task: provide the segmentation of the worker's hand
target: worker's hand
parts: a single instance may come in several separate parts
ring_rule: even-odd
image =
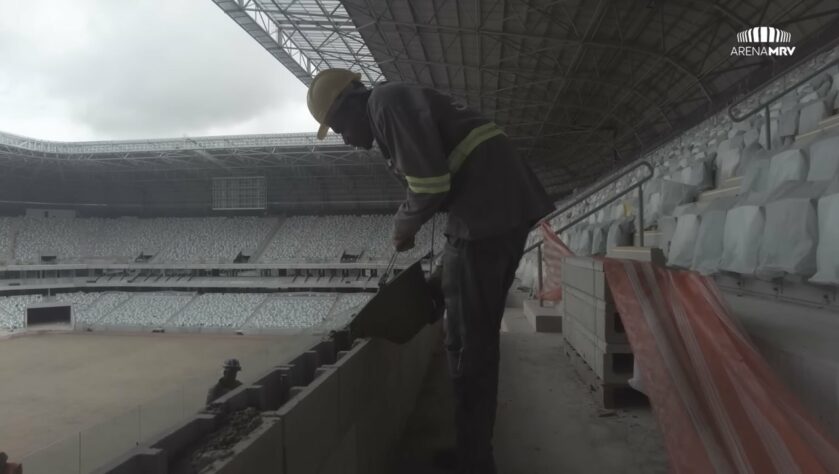
[[[407,238],[394,237],[393,240],[394,247],[397,252],[403,252],[414,248],[415,244],[415,240],[414,236],[411,236]]]

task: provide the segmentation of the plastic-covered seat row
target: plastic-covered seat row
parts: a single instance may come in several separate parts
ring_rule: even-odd
[[[739,200],[731,198],[714,201],[704,209],[692,209],[677,217],[675,229],[667,252],[669,265],[696,270],[704,274],[726,271],[769,278],[792,274],[808,278],[815,283],[839,284],[839,178],[832,181],[786,181],[769,195],[754,194]]]

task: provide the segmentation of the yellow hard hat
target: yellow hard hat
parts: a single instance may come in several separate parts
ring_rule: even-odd
[[[360,81],[361,75],[345,69],[337,68],[322,70],[313,79],[309,87],[307,95],[307,104],[310,112],[320,125],[317,135],[318,139],[324,139],[329,129],[328,120],[331,109],[336,99],[344,90],[349,85],[354,81]]]

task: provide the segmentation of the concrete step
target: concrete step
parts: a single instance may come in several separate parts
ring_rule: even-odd
[[[562,332],[562,322],[563,318],[558,308],[545,301],[541,307],[538,300],[528,300],[523,303],[523,313],[525,317],[529,322],[532,328],[537,332]]]
[[[736,176],[728,178],[724,181],[722,186],[718,187],[720,188],[724,188],[737,187],[741,186],[743,178],[743,176]]]
[[[661,249],[656,247],[648,246],[643,247],[614,247],[608,250],[607,257],[621,259],[635,260],[654,263],[654,264],[664,266],[666,260]]]
[[[700,193],[697,199],[697,202],[709,202],[718,199],[737,196],[740,192],[740,185],[738,185],[723,187]]]
[[[659,230],[648,230],[644,232],[644,247],[660,247],[661,240],[663,233]],[[640,246],[640,242],[637,231],[634,236],[634,246]]]

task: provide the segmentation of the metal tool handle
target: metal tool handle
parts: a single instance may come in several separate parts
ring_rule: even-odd
[[[388,279],[393,269],[398,252],[394,251],[386,268],[379,280],[378,286],[381,288],[386,285]]]

